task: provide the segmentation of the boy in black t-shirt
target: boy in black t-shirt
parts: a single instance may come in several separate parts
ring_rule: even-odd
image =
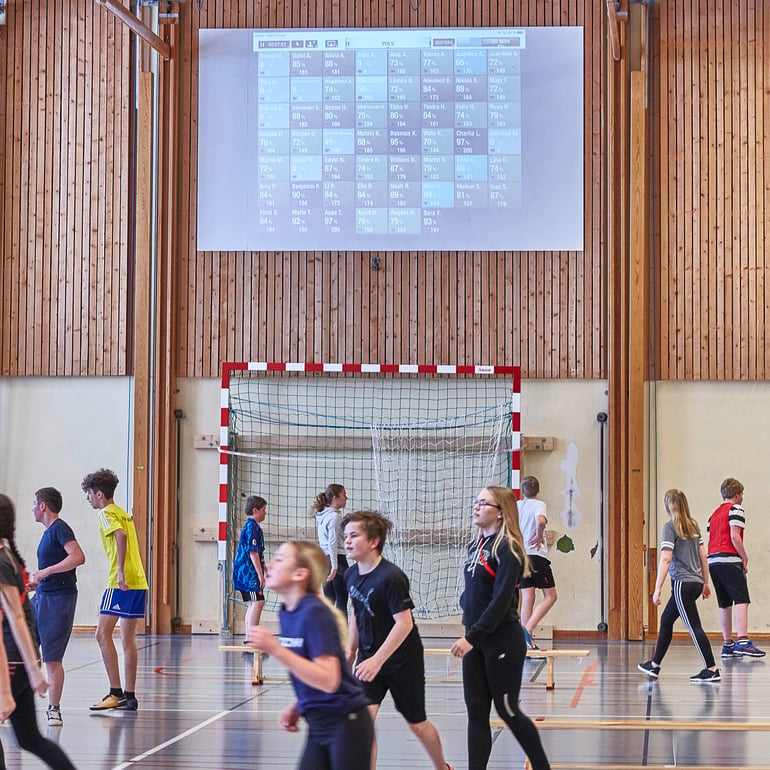
[[[362,681],[366,693],[372,703],[369,708],[374,720],[386,694],[390,690],[397,710],[404,716],[413,732],[423,745],[436,770],[452,769],[446,761],[438,732],[432,723],[427,720],[425,709],[425,683],[423,646],[412,616],[413,603],[410,596],[408,578],[399,568],[382,557],[386,536],[392,523],[375,512],[360,511],[346,515],[343,520],[346,556],[356,562],[345,574],[346,587],[353,604],[355,621],[349,624],[349,659],[356,677]],[[372,751],[371,768],[376,768],[377,745],[375,740]]]

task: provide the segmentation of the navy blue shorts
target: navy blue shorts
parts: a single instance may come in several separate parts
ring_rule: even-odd
[[[131,589],[124,591],[118,588],[107,588],[103,595],[100,607],[100,614],[115,616],[123,618],[144,618],[145,614],[147,589]]]
[[[44,662],[61,662],[70,638],[74,621],[77,598],[77,592],[43,592],[38,590],[32,598],[32,604],[36,613],[38,630],[42,651],[42,658]]]

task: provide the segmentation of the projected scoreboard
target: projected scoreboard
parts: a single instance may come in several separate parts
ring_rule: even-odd
[[[582,28],[456,28],[452,29],[200,30],[198,249],[205,250],[577,249],[582,247]]]
[[[526,42],[524,30],[502,30],[435,36],[420,31],[358,35],[340,30],[314,35],[298,30],[286,33],[253,33],[257,75],[258,232],[269,241],[278,233],[323,233],[327,242],[352,231],[359,235],[443,235],[453,232],[457,208],[501,213],[521,203],[521,94],[520,53]]]

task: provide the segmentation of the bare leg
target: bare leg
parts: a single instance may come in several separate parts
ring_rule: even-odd
[[[63,689],[64,679],[64,670],[61,662],[46,662],[46,667],[49,683],[48,694],[49,704],[53,706],[60,706],[61,697]]]
[[[103,661],[111,688],[121,688],[121,683],[117,652],[113,640],[113,632],[118,619],[116,616],[101,614],[100,613],[96,631],[96,639],[99,646]]]
[[[371,770],[376,770],[377,757],[378,753],[378,748],[376,736],[376,731],[372,742],[371,765]],[[368,706],[369,713],[374,723],[380,707],[378,704],[372,704]]]
[[[743,603],[733,605],[735,629],[737,638],[748,638],[748,603]]]
[[[732,638],[732,607],[725,608],[720,608],[720,622],[722,630],[724,642],[729,642]]]
[[[259,625],[263,608],[266,601],[262,600],[261,601],[249,602],[248,609],[245,618],[245,625],[247,628]]]
[[[544,597],[542,602],[537,605],[532,612],[528,621],[524,624],[527,630],[531,633],[557,600],[557,592],[555,588],[542,589]]]
[[[446,770],[447,765],[439,735],[434,725],[427,720],[422,722],[414,724],[410,723],[409,727],[422,744],[429,756],[434,766],[435,770]]]
[[[131,692],[135,691],[137,668],[137,661],[138,657],[136,641],[136,632],[139,618],[121,618],[120,624],[121,638],[124,656],[125,689]]]

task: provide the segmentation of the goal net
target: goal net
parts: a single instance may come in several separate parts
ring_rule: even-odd
[[[229,601],[241,600],[231,590],[232,559],[245,518],[244,503],[248,495],[259,495],[268,501],[264,530],[267,558],[282,542],[294,538],[317,541],[316,523],[309,510],[316,495],[330,484],[343,484],[349,497],[345,512],[365,509],[378,511],[393,523],[384,554],[408,575],[417,619],[440,619],[458,614],[461,572],[467,545],[473,534],[472,501],[483,486],[498,485],[518,488],[519,430],[519,375],[516,367],[469,367],[228,363],[223,375],[220,498],[220,556]],[[266,608],[277,608],[277,596],[266,592]]]

